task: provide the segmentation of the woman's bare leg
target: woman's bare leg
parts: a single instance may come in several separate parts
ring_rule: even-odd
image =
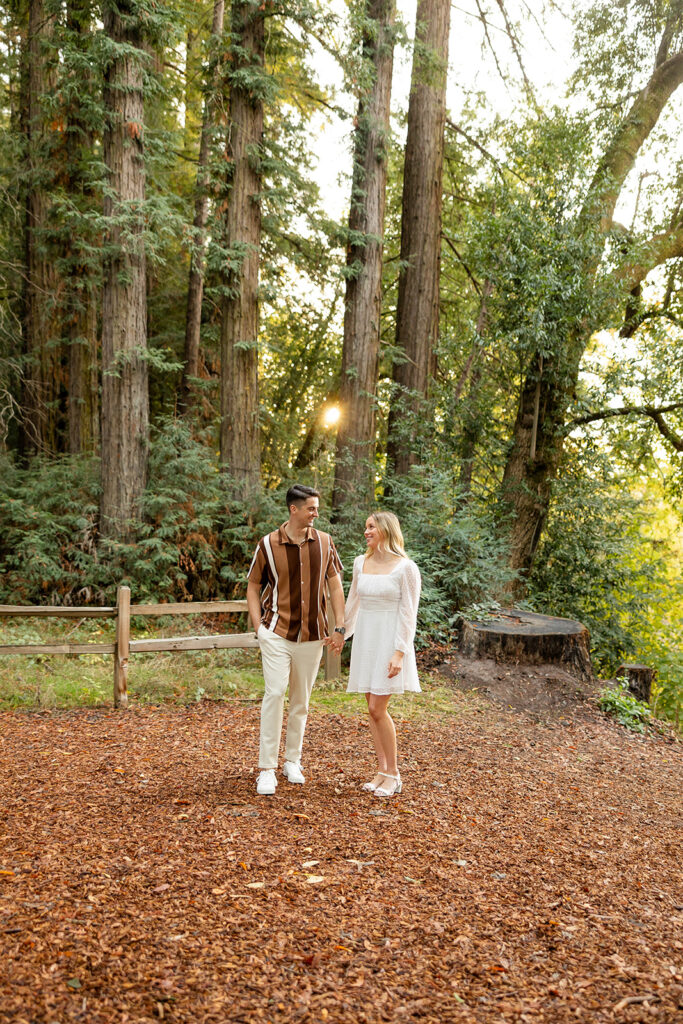
[[[382,783],[384,774],[388,771],[386,758],[383,747],[380,741],[380,737],[374,720],[371,714],[369,714],[369,726],[377,758],[378,767],[378,771],[372,782],[376,787]],[[365,694],[369,712],[370,702],[372,696],[369,692]]]
[[[367,694],[370,726],[378,755],[380,770],[394,776],[398,776],[397,755],[397,746],[395,726],[388,712],[389,695]]]

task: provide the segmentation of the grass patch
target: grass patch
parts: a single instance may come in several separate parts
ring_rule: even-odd
[[[131,655],[128,676],[129,694],[132,701],[146,704],[167,701],[188,703],[205,698],[217,699],[259,697],[264,690],[258,650],[236,650],[165,653],[147,653]],[[113,655],[93,653],[75,656],[51,655],[4,655],[0,657],[0,709],[94,706],[113,703]],[[16,624],[10,620],[1,621],[0,644],[22,644],[58,642],[112,642],[115,635],[111,621],[86,620],[74,626],[63,627],[63,620],[23,620]],[[136,638],[181,635],[206,635],[218,631],[193,618],[153,620],[137,620],[131,634]]]
[[[263,680],[259,653],[255,650],[212,651],[134,654],[130,658],[128,682],[130,702],[139,704],[190,703],[201,700],[260,699],[263,693]],[[111,655],[93,653],[79,656],[48,655],[24,656],[0,656],[0,710],[90,707],[113,703],[113,660]],[[62,642],[111,642],[114,636],[113,622],[88,619],[72,625],[61,620],[0,620],[0,644],[19,644]],[[426,673],[421,676],[422,693],[392,698],[391,713],[398,720],[410,720],[427,714],[441,716],[461,713],[468,700]],[[325,681],[322,668],[311,698],[311,709],[346,715],[366,715],[367,707],[364,695],[346,695],[347,671],[339,680]],[[135,638],[180,635],[199,635],[217,632],[200,620],[171,618],[162,620],[136,619],[132,633]]]
[[[421,693],[410,693],[393,697],[390,703],[390,712],[393,718],[398,721],[412,720],[427,715],[447,716],[460,714],[467,702],[462,694],[444,685],[434,676],[424,673],[420,675]],[[367,704],[364,694],[346,694],[347,672],[341,679],[327,682],[320,676],[311,696],[311,708],[347,715],[367,714]]]

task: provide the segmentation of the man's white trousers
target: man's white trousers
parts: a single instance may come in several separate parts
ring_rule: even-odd
[[[289,686],[288,720],[286,737],[285,759],[296,764],[300,763],[310,696],[317,674],[323,650],[323,641],[293,642],[268,631],[262,624],[257,633],[262,659],[265,688],[261,709],[259,763],[259,769],[274,769],[278,767],[278,758],[283,719],[284,699]]]

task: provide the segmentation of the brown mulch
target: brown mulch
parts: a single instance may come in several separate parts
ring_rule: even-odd
[[[358,791],[369,772],[369,733],[364,720],[315,712],[307,732],[305,788],[282,782],[274,798],[257,798],[253,784],[259,708],[252,705],[221,705],[0,715],[2,834],[0,850],[0,1022],[105,1024],[132,1022],[349,1022],[561,1022],[680,1021],[683,1008],[683,895],[680,888],[682,746],[659,737],[639,738],[596,716],[569,725],[539,724],[498,709],[475,711],[463,700],[463,715],[399,723],[405,793],[386,803]]]

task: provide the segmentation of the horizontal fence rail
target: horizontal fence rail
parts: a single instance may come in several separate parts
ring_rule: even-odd
[[[99,618],[116,620],[116,637],[114,642],[59,643],[0,645],[0,655],[22,655],[57,654],[63,655],[110,654],[114,655],[114,706],[121,709],[128,706],[127,686],[129,656],[136,653],[258,648],[259,644],[253,632],[246,633],[131,640],[131,616],[157,617],[181,615],[243,613],[248,610],[246,600],[145,604],[130,604],[130,587],[122,586],[117,589],[117,607],[84,607],[0,605],[0,617],[57,617],[70,619]],[[325,646],[324,655],[325,680],[338,678],[341,667],[341,657]],[[330,630],[334,628],[334,618],[330,609]]]

